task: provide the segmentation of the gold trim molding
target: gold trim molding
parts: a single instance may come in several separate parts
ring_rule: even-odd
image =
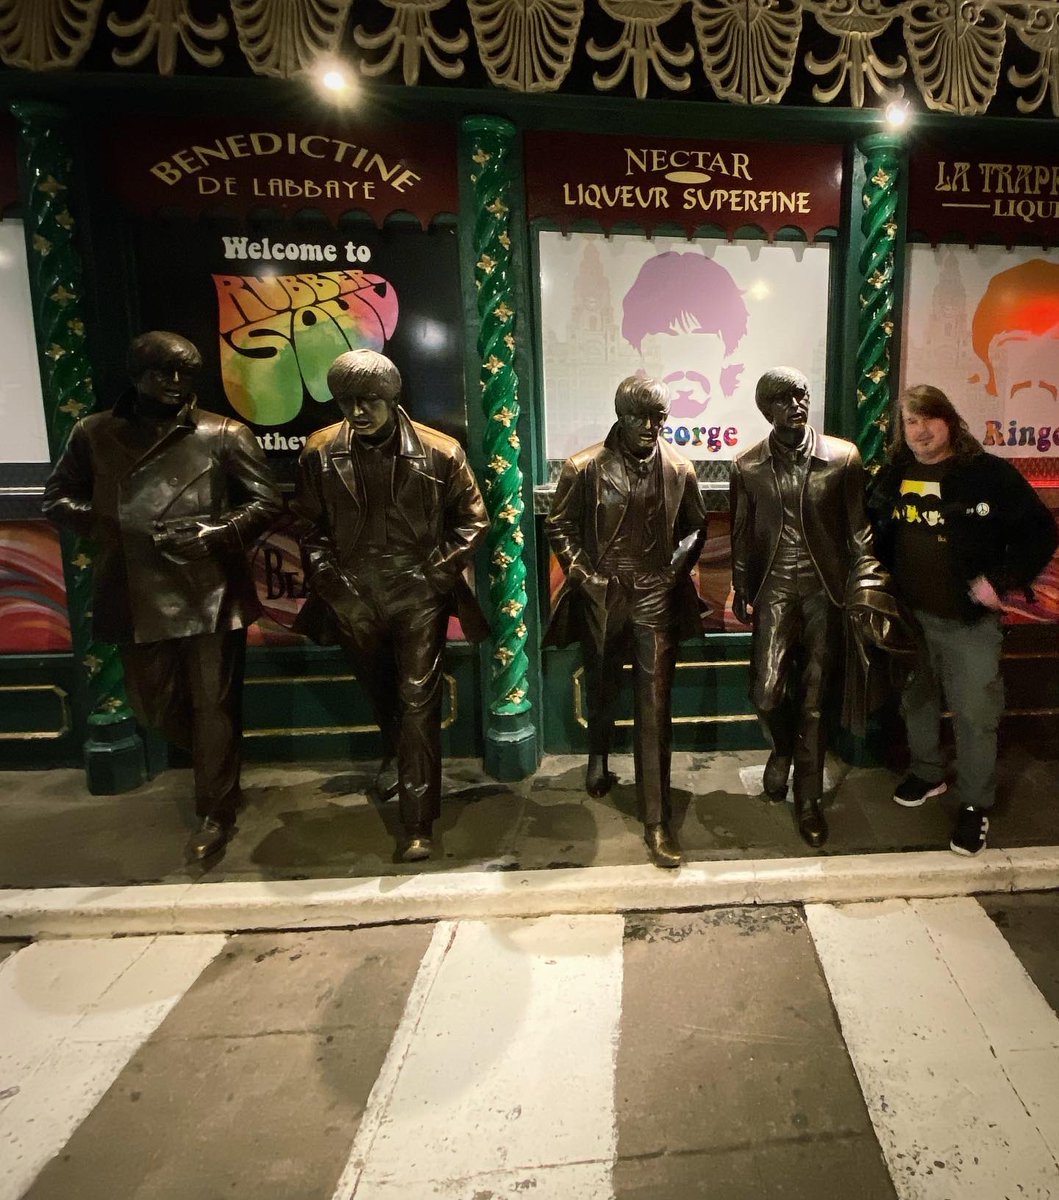
[[[14,684],[0,686],[0,693],[19,693],[50,692],[58,697],[59,703],[60,727],[56,730],[6,731],[0,732],[0,741],[58,740],[70,734],[73,727],[68,693],[56,684]]]
[[[134,16],[99,18],[103,0],[0,0],[0,61],[10,67],[41,72],[75,68],[94,43],[104,40],[118,70],[152,66],[160,75],[171,75],[190,58],[193,70],[217,70],[240,54],[255,75],[290,78],[309,70],[321,55],[350,51],[360,74],[410,86],[455,81],[480,64],[492,87],[525,94],[560,92],[578,58],[606,65],[589,76],[596,91],[647,98],[705,87],[710,98],[735,104],[776,105],[785,99],[796,72],[817,103],[860,109],[916,92],[927,110],[960,115],[984,114],[1003,87],[1023,114],[1047,111],[1059,118],[1059,1],[960,0],[383,0],[384,10],[365,25],[353,0],[231,0],[231,23],[223,16],[196,20],[190,0],[140,0]],[[1003,67],[1004,57],[1017,57],[1023,65]],[[904,53],[893,48],[898,29]]]
[[[331,734],[359,734],[377,732],[379,727],[374,723],[353,725],[304,727],[277,727],[258,729],[244,729],[243,734],[244,739],[285,736],[296,737]],[[271,676],[245,680],[247,685],[270,684],[307,684],[325,682],[355,682],[357,676],[350,674],[337,675]],[[444,672],[442,678],[445,685],[445,698],[447,702],[447,713],[444,704],[440,728],[444,730],[452,726],[458,718],[458,687],[455,677]]]
[[[671,718],[673,725],[708,725],[750,723],[755,723],[757,719],[755,714],[714,714],[712,715],[697,715],[675,716]],[[585,715],[583,685],[584,667],[578,667],[574,672],[572,678],[572,691],[575,720],[580,727],[587,728],[588,723]],[[676,670],[687,670],[700,668],[737,667],[745,667],[749,665],[749,660],[710,660],[695,662],[682,662],[676,664]],[[630,718],[621,718],[614,721],[617,728],[631,728],[635,722]],[[632,672],[631,664],[625,663],[622,670]]]

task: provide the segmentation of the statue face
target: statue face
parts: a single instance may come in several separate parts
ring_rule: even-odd
[[[618,424],[622,445],[627,452],[637,457],[647,457],[654,449],[669,414],[669,405],[657,405],[648,403],[639,405],[631,412],[618,416]]]
[[[179,359],[173,359],[146,369],[135,382],[136,391],[143,397],[168,408],[179,409],[192,398],[194,391],[195,370]]]
[[[777,433],[792,435],[804,431],[808,421],[810,398],[808,388],[792,387],[771,402],[767,416]]]
[[[381,382],[368,380],[352,384],[337,391],[334,398],[350,427],[358,437],[373,439],[387,436],[395,424],[396,399]]]

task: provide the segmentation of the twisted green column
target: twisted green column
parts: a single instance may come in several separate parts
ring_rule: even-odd
[[[857,405],[856,442],[866,465],[873,466],[882,460],[889,427],[892,401],[891,378],[891,343],[894,335],[895,271],[895,250],[898,234],[897,210],[901,163],[900,143],[894,135],[880,134],[865,138],[858,146],[865,158],[865,177],[862,194],[863,212],[861,218],[862,247],[859,259],[859,305],[857,359]]]
[[[19,128],[19,153],[31,297],[49,445],[53,460],[60,454],[77,419],[96,408],[83,314],[82,260],[76,242],[76,222],[71,210],[72,160],[64,111],[56,106],[19,101],[11,106]],[[83,669],[84,697],[79,707],[88,714],[88,739],[85,750],[89,789],[96,793],[116,793],[140,785],[145,777],[143,749],[126,697],[120,656],[115,646],[94,641],[91,636],[92,546],[87,540],[64,535],[62,539],[64,573],[73,650]]]
[[[492,624],[485,767],[499,779],[521,778],[535,771],[538,759],[536,731],[530,716],[526,573],[523,522],[525,513],[518,427],[521,413],[515,367],[516,292],[512,275],[512,245],[510,233],[511,149],[516,129],[505,120],[483,117],[464,121],[470,160],[466,165],[473,194],[473,277],[476,291],[477,349],[480,365],[479,383],[485,419],[483,438],[483,493],[490,520],[487,544]]]

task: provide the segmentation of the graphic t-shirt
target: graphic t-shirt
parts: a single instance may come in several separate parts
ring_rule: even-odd
[[[953,460],[949,459],[937,464],[927,465],[913,462],[906,469],[900,485],[900,497],[893,514],[896,521],[895,582],[902,597],[910,607],[953,620],[959,617],[961,596],[952,572],[950,552],[941,507],[941,481]]]

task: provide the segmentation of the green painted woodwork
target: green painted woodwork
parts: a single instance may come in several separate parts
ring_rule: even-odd
[[[515,367],[517,303],[512,268],[511,213],[512,168],[511,156],[515,127],[504,120],[482,117],[464,121],[469,159],[465,164],[473,191],[473,277],[476,293],[477,353],[480,364],[479,384],[485,420],[482,438],[483,492],[490,520],[487,547],[492,634],[488,694],[489,721],[486,736],[486,768],[499,778],[515,778],[530,773],[537,764],[536,732],[531,719],[528,642],[523,483],[521,464],[519,379]]]
[[[687,642],[680,648],[672,693],[672,745],[675,750],[701,752],[761,747],[765,744],[757,719],[747,702],[750,634],[710,634],[703,640]],[[542,659],[544,677],[545,699],[549,714],[548,753],[587,753],[587,733],[580,701],[580,651],[576,646],[560,650],[547,650]],[[626,667],[626,677],[618,707],[613,749],[619,752],[632,751],[633,690],[631,684],[631,668]]]
[[[96,408],[84,318],[82,262],[76,239],[76,221],[70,209],[72,158],[66,113],[55,106],[27,102],[11,105],[19,128],[19,157],[22,177],[30,288],[50,452],[57,458],[78,418]],[[84,671],[80,682],[89,726],[86,760],[90,790],[103,793],[128,790],[144,781],[143,753],[125,693],[121,659],[115,646],[94,641],[91,634],[92,546],[86,539],[62,538],[64,574],[74,655]]]
[[[381,752],[381,741],[366,692],[355,679],[348,656],[340,648],[306,645],[285,647],[253,647],[248,650],[244,686],[243,725],[243,755],[246,760],[271,761],[376,760]],[[441,723],[442,751],[445,756],[471,757],[478,753],[477,656],[473,645],[451,641],[445,650]]]
[[[861,224],[863,242],[859,258],[859,311],[857,354],[857,414],[855,439],[864,461],[869,467],[878,464],[883,457],[890,420],[892,363],[891,345],[894,334],[895,276],[895,248],[898,232],[897,215],[901,166],[900,143],[893,135],[880,134],[865,139],[858,145],[865,158]]]

